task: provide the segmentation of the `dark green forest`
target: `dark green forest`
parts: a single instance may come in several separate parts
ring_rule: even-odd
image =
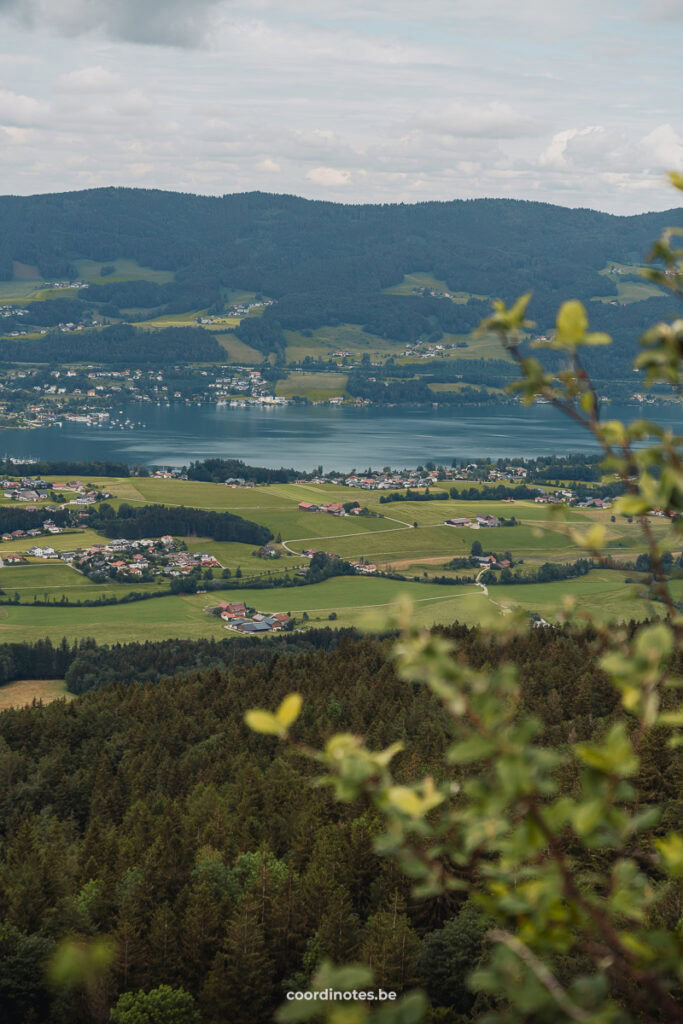
[[[0,278],[11,279],[12,259],[36,265],[47,278],[71,273],[74,258],[106,261],[124,254],[147,266],[175,271],[180,280],[254,290],[277,298],[307,292],[342,294],[379,291],[418,269],[428,270],[455,289],[478,294],[499,293],[507,299],[536,285],[544,292],[565,291],[568,282],[573,282],[577,296],[615,293],[613,284],[597,274],[608,259],[641,260],[652,239],[676,218],[672,211],[622,218],[585,209],[572,210],[547,204],[509,200],[463,200],[414,204],[345,205],[256,192],[215,198],[153,190],[106,188],[71,193],[0,198]]]
[[[360,958],[374,966],[377,984],[389,989],[421,985],[430,997],[433,1022],[461,1024],[485,1009],[465,986],[465,974],[486,954],[482,914],[457,891],[428,902],[411,898],[410,883],[395,866],[372,851],[380,823],[368,804],[339,805],[326,790],[308,785],[317,769],[295,751],[246,730],[242,714],[256,702],[273,708],[292,689],[304,695],[304,709],[296,727],[297,740],[317,747],[338,730],[362,734],[374,750],[401,739],[406,749],[395,761],[398,780],[440,769],[450,729],[446,712],[425,687],[397,680],[388,658],[390,640],[321,631],[316,639],[283,638],[265,648],[268,658],[221,665],[214,644],[198,643],[194,668],[186,662],[193,644],[174,644],[154,669],[154,651],[141,644],[99,652],[93,644],[83,645],[82,657],[109,667],[105,685],[75,701],[0,714],[0,1017],[11,1024],[85,1024],[94,1018],[83,995],[55,991],[45,982],[44,965],[63,935],[112,935],[118,950],[104,986],[107,1009],[124,992],[166,984],[186,989],[196,999],[204,1024],[256,1024],[268,1020],[288,987],[303,987],[323,956],[342,962]],[[591,650],[596,635],[554,628],[532,631],[513,640],[512,657],[524,669],[520,711],[534,710],[544,724],[541,742],[555,748],[603,733],[618,710],[618,695],[597,667]],[[638,807],[655,799],[665,806],[655,832],[664,834],[677,817],[679,789],[666,737],[660,728],[643,737],[635,788]],[[502,655],[494,640],[466,627],[448,628],[474,666],[496,666]],[[73,650],[41,647],[0,653],[23,661],[22,669],[66,669]],[[560,782],[569,794],[578,783],[572,770]],[[560,960],[556,967],[560,978],[573,966]],[[452,768],[454,780],[463,778],[468,767]],[[610,852],[595,854],[604,869]],[[665,903],[656,913],[676,915]]]
[[[98,508],[89,510],[87,524],[108,538],[123,538],[131,540],[167,535],[190,536],[203,536],[222,541],[234,541],[261,545],[266,543],[274,536],[268,528],[228,512],[218,512],[181,506],[148,505],[134,507],[122,502],[116,510],[109,504],[103,502]]]
[[[170,363],[205,362],[224,362],[226,354],[212,334],[197,327],[170,327],[148,333],[129,324],[118,324],[100,329],[66,334],[59,332],[49,332],[39,340],[2,341],[2,356],[6,361],[62,363],[69,362],[92,362],[123,365],[166,365]]]

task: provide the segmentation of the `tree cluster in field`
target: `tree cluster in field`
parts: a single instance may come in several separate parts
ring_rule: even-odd
[[[134,683],[155,682],[163,677],[217,667],[224,668],[236,662],[243,664],[269,663],[275,656],[318,650],[331,650],[347,636],[359,637],[358,631],[351,629],[313,629],[304,633],[282,634],[266,638],[242,637],[237,636],[219,640],[211,639],[192,640],[172,639],[161,642],[127,643],[108,646],[98,645],[94,639],[77,640],[70,644],[65,638],[57,645],[48,638],[34,642],[14,642],[0,645],[0,685],[19,679],[65,679],[67,690],[76,695],[113,683]]]
[[[448,493],[441,491],[433,491],[428,488],[423,491],[419,491],[407,488],[405,492],[392,492],[388,494],[381,494],[379,500],[380,504],[411,501],[409,502],[442,501],[448,501]]]
[[[174,363],[201,362],[225,362],[226,353],[210,332],[198,327],[170,327],[152,331],[145,331],[123,323],[98,329],[75,332],[50,332],[39,340],[3,341],[0,350],[3,360],[8,362],[55,363],[86,362],[119,365],[147,365],[164,366]]]
[[[70,511],[62,509],[48,513],[43,509],[34,510],[23,508],[19,505],[0,505],[0,534],[13,532],[17,530],[26,531],[36,529],[41,529],[46,518],[50,518],[56,526],[65,527],[71,524],[72,516]]]
[[[150,505],[132,506],[123,502],[116,510],[107,503],[102,503],[88,512],[87,524],[106,537],[133,540],[159,537],[164,535],[209,537],[218,541],[236,541],[244,543],[263,545],[274,537],[269,529],[228,512],[218,512],[181,506]]]
[[[488,570],[481,576],[481,581],[487,585],[496,584],[510,585],[519,584],[547,583],[584,576],[598,565],[591,559],[581,558],[572,563],[544,563],[536,569],[522,571],[518,569],[513,570],[508,567],[503,567],[500,572]]]
[[[368,400],[376,404],[385,405],[396,405],[411,404],[420,405],[437,403],[453,405],[470,404],[480,404],[501,400],[501,396],[492,394],[467,386],[451,391],[432,391],[421,376],[410,380],[388,380],[376,379],[374,372],[370,374],[361,370],[353,370],[348,376],[346,389],[352,397]]]
[[[450,498],[457,500],[486,501],[484,500],[500,501],[504,499],[523,500],[530,500],[539,495],[539,487],[530,487],[525,484],[510,486],[503,484],[484,484],[478,487],[468,487],[460,489],[454,486],[450,488]]]
[[[191,462],[186,472],[187,478],[191,480],[218,483],[223,483],[229,479],[240,479],[255,483],[286,483],[312,475],[297,470],[284,468],[274,469],[250,466],[238,459],[212,458]]]
[[[381,823],[367,804],[339,806],[326,789],[310,785],[316,766],[247,731],[242,715],[258,701],[273,708],[294,688],[303,695],[305,709],[297,724],[297,740],[317,749],[337,730],[365,736],[372,749],[382,749],[401,737],[409,751],[394,758],[397,784],[442,767],[444,751],[452,742],[451,724],[440,702],[425,688],[395,678],[385,639],[321,632],[260,643],[169,642],[97,649],[92,643],[0,646],[0,673],[12,662],[19,677],[65,675],[76,690],[112,683],[75,702],[0,714],[0,764],[3,774],[0,857],[3,885],[0,907],[0,1013],[6,1021],[43,1021],[47,1024],[91,1024],[91,1008],[79,992],[54,991],[43,968],[62,936],[112,936],[117,953],[101,984],[105,1011],[125,994],[166,986],[187,991],[204,1024],[247,1024],[270,1019],[286,988],[305,988],[323,957],[341,963],[360,959],[374,968],[376,984],[387,990],[422,985],[438,1020],[468,1021],[486,1011],[485,999],[474,996],[464,979],[487,951],[485,914],[456,889],[429,903],[410,897],[411,881],[374,850]],[[442,632],[457,639],[473,664],[495,666],[508,657],[525,666],[519,705],[535,714],[542,727],[540,742],[553,750],[603,734],[620,700],[594,660],[595,633],[551,627],[514,638],[506,651],[477,630],[456,626]],[[665,729],[643,735],[631,801],[636,810],[658,801],[664,814],[656,834],[670,826],[676,816],[677,783]],[[460,786],[476,768],[466,764],[447,768]],[[557,967],[570,976],[582,967],[570,955]],[[657,912],[676,921],[674,900],[661,902]],[[576,782],[569,773],[558,781],[569,796]],[[112,1020],[136,1020],[118,1016],[136,996],[120,1001]],[[577,868],[594,872],[594,858],[586,857]],[[574,860],[583,853],[574,847],[564,852]]]
[[[29,473],[33,476],[44,476],[57,475],[72,476],[77,479],[86,476],[124,477],[130,476],[132,468],[130,464],[107,461],[96,461],[40,460],[20,465],[13,464],[9,459],[0,461],[0,473],[14,477],[18,472]]]

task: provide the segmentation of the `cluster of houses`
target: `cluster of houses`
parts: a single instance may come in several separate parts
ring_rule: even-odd
[[[493,528],[498,527],[502,524],[496,515],[490,514],[479,513],[472,517],[454,517],[445,521],[445,525],[456,527],[467,527],[475,529],[484,528]]]
[[[272,545],[268,544],[258,548],[254,553],[256,557],[268,559],[277,559],[281,557],[281,552]]]
[[[236,304],[225,308],[223,312],[214,316],[197,316],[196,322],[203,325],[222,322],[227,317],[244,317],[255,311],[257,311],[274,304],[274,300],[270,299],[262,299],[262,300]]]
[[[378,569],[376,565],[359,561],[349,560],[349,564],[354,568],[356,572],[365,575],[370,575],[377,573]],[[308,558],[312,559],[314,555],[320,553],[315,549],[304,549],[301,554]],[[337,558],[338,556],[331,552],[325,552],[329,558]],[[304,575],[309,571],[306,569],[299,575]]]
[[[48,499],[51,491],[59,493],[68,492],[74,492],[76,497],[65,503],[77,506],[88,506],[93,504],[98,500],[98,491],[90,490],[89,486],[80,481],[73,481],[66,483],[49,483],[39,478],[23,478],[19,480],[3,479],[0,483],[5,499],[23,502],[35,502]],[[99,495],[104,499],[112,496],[106,492]]]
[[[301,501],[298,506],[300,511],[313,512],[319,512],[328,513],[333,515],[342,516],[347,514],[343,503],[337,502],[329,502],[317,504],[305,501]],[[360,506],[356,509],[349,510],[355,514],[360,514]]]
[[[473,560],[477,562],[482,568],[497,570],[498,569],[511,568],[512,562],[508,559],[499,559],[493,554],[488,554],[490,555],[473,556]]]
[[[571,504],[578,508],[585,508],[606,509],[611,507],[612,503],[611,499],[605,498],[590,497],[579,501],[576,494],[572,491],[567,489],[561,489],[552,493],[540,495],[534,498],[535,503],[540,504],[559,504],[564,503]]]
[[[211,553],[179,551],[168,554],[166,564],[162,570],[165,574],[175,576],[185,576],[191,574],[197,567],[204,569],[222,568],[221,564]]]
[[[3,489],[4,497],[9,500],[25,502],[33,502],[47,499],[49,495],[50,484],[39,478],[24,477],[19,480],[3,479],[0,483]]]
[[[489,481],[518,481],[526,479],[527,475],[527,470],[521,466],[508,465],[502,469],[490,469],[487,475]]]
[[[21,308],[11,305],[0,305],[0,318],[6,318],[23,317],[28,315],[29,311],[27,308]]]
[[[106,544],[66,551],[56,551],[53,547],[36,545],[25,552],[27,556],[44,559],[59,559],[89,576],[118,577],[122,579],[136,579],[147,575],[186,576],[198,568],[223,568],[212,554],[197,552],[176,551],[176,542],[172,536],[166,535],[157,539],[146,538],[137,540],[113,539]],[[17,564],[23,560],[21,555],[9,554],[2,557],[6,564]]]
[[[290,621],[289,614],[280,612],[278,613],[268,614],[249,608],[242,602],[220,602],[216,612],[225,623],[227,628],[243,634],[261,634],[281,631]]]
[[[46,534],[55,535],[63,532],[63,528],[58,526],[50,519],[46,519],[40,528],[36,527],[25,531],[20,529],[14,531],[3,533],[0,538],[4,542],[10,542],[30,537],[33,538]]]

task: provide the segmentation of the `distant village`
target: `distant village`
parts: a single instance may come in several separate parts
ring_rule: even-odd
[[[27,557],[49,560],[59,560],[87,576],[94,582],[104,582],[108,579],[114,579],[118,582],[127,582],[137,580],[146,581],[156,576],[179,577],[188,576],[197,570],[222,569],[222,565],[212,554],[204,552],[188,552],[170,534],[159,538],[148,538],[136,540],[114,539],[105,544],[98,544],[66,550],[57,550],[49,544],[41,545],[37,544],[23,552],[2,552],[0,561],[7,565],[20,565],[26,562]],[[27,537],[35,537],[43,533],[51,534],[68,532],[64,528],[56,527],[50,520],[46,520],[42,530],[15,531],[2,535],[2,541],[10,543]]]

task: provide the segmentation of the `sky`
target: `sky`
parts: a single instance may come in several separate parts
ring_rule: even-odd
[[[0,0],[0,194],[28,194],[117,185],[217,194],[258,190],[346,202],[413,202],[489,196],[528,199],[629,214],[677,205],[664,171],[683,168],[683,84],[680,40],[683,27],[683,0],[344,0]]]

